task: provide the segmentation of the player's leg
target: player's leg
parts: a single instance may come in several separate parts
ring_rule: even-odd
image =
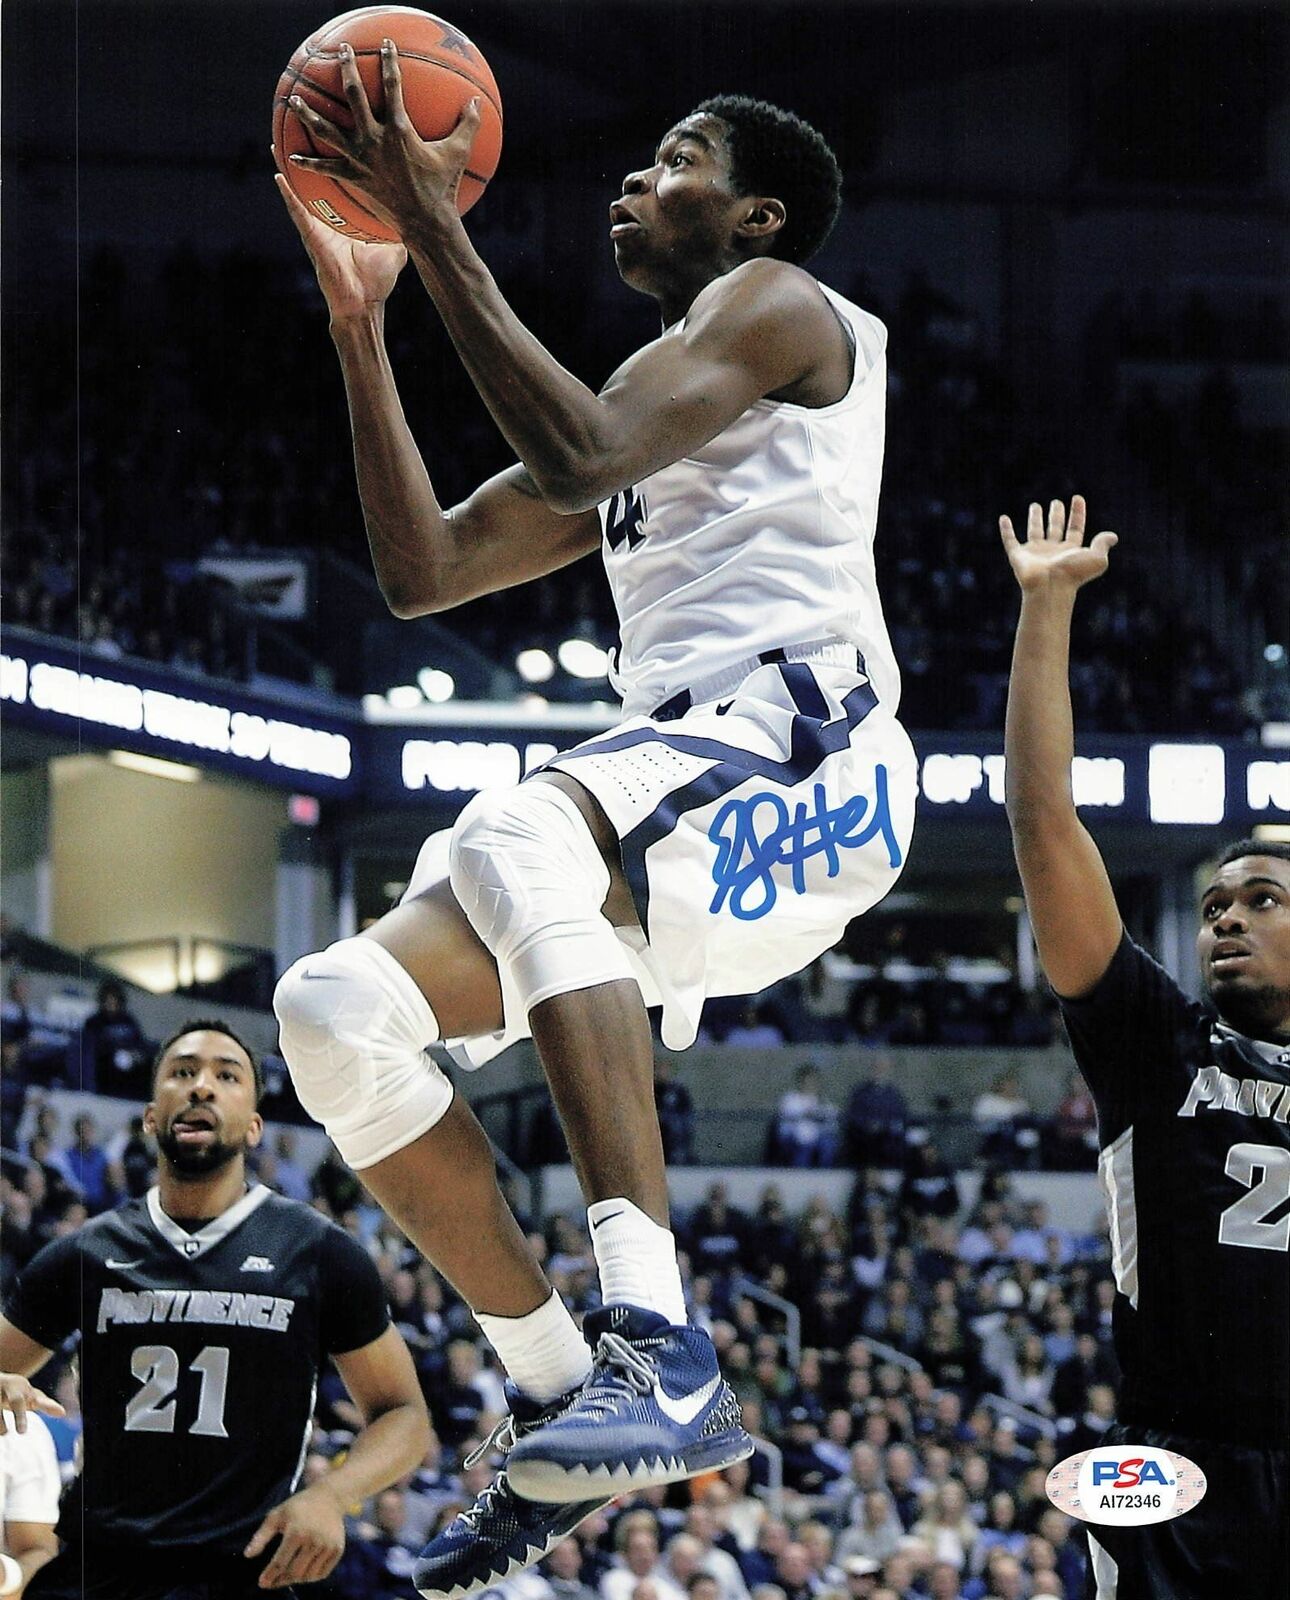
[[[424,848],[413,883],[417,892],[360,937],[346,939],[296,963],[280,980],[274,998],[283,1053],[302,1104],[325,1128],[377,1200],[466,1301],[516,1386],[541,1408],[579,1386],[591,1367],[586,1342],[542,1272],[499,1187],[491,1146],[469,1107],[424,1051],[443,1036],[485,1035],[503,1027],[502,1003],[496,965],[473,932],[445,879],[432,876],[447,859],[447,838],[437,838]]]
[[[626,920],[631,905],[612,828],[595,800],[577,782],[559,773],[471,801],[454,828],[451,862],[452,889],[475,930],[516,987],[569,1139],[571,1153],[586,1199],[605,1308],[588,1316],[583,1329],[597,1344],[597,1368],[571,1408],[515,1445],[506,1469],[512,1485],[529,1499],[555,1502],[585,1500],[589,1492],[673,1481],[728,1464],[752,1452],[734,1396],[722,1382],[710,1340],[688,1325],[668,1213],[663,1151],[653,1096],[652,1043],[643,999],[610,916]]]
[[[1108,1432],[1103,1442],[1122,1451],[1149,1446],[1173,1451],[1199,1466],[1207,1484],[1204,1498],[1193,1508],[1165,1522],[1138,1527],[1106,1527],[1091,1524],[1088,1530],[1090,1558],[1085,1600],[1208,1600],[1215,1595],[1241,1596],[1245,1600],[1283,1600],[1290,1561],[1290,1511],[1286,1451],[1200,1440],[1159,1430],[1116,1424]]]
[[[510,1375],[511,1432],[515,1438],[544,1422],[585,1378],[592,1364],[587,1344],[544,1276],[499,1189],[491,1149],[475,1117],[423,1051],[441,1037],[477,1037],[503,1028],[503,1006],[496,965],[466,920],[446,881],[447,839],[429,841],[413,879],[413,895],[360,937],[344,940],[290,968],[274,994],[283,1050],[303,1103],[322,1123],[384,1209],[465,1298]],[[463,1600],[538,1559],[606,1499],[548,1506],[516,1499],[503,1475],[424,1550],[413,1577],[422,1592]]]
[[[569,1142],[571,1158],[587,1205],[625,1197],[663,1229],[670,1225],[664,1154],[654,1095],[653,1046],[646,1010],[634,977],[575,991],[543,1001],[530,1013],[529,1024]],[[581,784],[565,774],[554,771],[535,780],[555,786],[577,806],[609,876],[609,890],[602,907],[603,920],[611,928],[639,924],[622,865],[616,834],[598,803]]]

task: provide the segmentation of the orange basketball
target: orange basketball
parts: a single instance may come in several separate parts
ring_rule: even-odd
[[[379,118],[385,109],[380,57],[382,40],[391,37],[398,48],[405,106],[411,122],[423,139],[438,140],[452,132],[469,100],[479,95],[481,118],[457,195],[457,208],[463,215],[480,197],[499,164],[502,138],[502,109],[495,78],[479,50],[461,32],[432,14],[405,6],[367,6],[336,17],[301,43],[279,81],[274,98],[273,137],[277,165],[300,199],[328,224],[350,237],[371,242],[394,240],[399,236],[369,208],[363,193],[328,176],[295,167],[287,160],[293,153],[334,156],[334,150],[315,142],[286,103],[292,93],[338,127],[351,128],[354,124],[341,86],[340,45],[350,44],[371,106]]]

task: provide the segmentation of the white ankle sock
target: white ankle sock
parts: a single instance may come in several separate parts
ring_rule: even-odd
[[[658,1312],[674,1325],[686,1325],[687,1316],[673,1232],[661,1227],[633,1203],[620,1197],[596,1202],[587,1209],[591,1238],[599,1272],[604,1303],[628,1303]]]
[[[474,1317],[501,1360],[512,1382],[527,1396],[538,1401],[550,1401],[581,1385],[591,1370],[591,1351],[559,1295],[553,1291],[549,1299],[531,1313],[518,1317],[504,1317],[475,1312]]]

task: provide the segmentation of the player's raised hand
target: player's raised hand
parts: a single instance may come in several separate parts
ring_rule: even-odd
[[[341,45],[341,79],[354,124],[353,130],[341,129],[314,110],[299,95],[290,96],[289,105],[314,140],[338,152],[335,156],[291,155],[292,164],[341,180],[362,190],[376,212],[406,239],[416,224],[457,218],[456,198],[481,115],[478,97],[468,102],[455,129],[444,139],[428,141],[419,136],[405,109],[397,48],[389,38],[382,45],[381,63],[385,110],[384,119],[379,121],[371,107],[351,45]]]
[[[276,1536],[280,1544],[258,1578],[258,1586],[263,1589],[280,1588],[294,1582],[317,1582],[330,1574],[341,1558],[345,1547],[344,1513],[337,1499],[324,1483],[316,1483],[294,1495],[268,1513],[242,1553],[252,1559],[262,1554]]]
[[[999,518],[1000,536],[1012,570],[1023,592],[1054,585],[1067,586],[1072,592],[1106,572],[1111,548],[1119,541],[1114,532],[1100,532],[1085,546],[1086,502],[1077,494],[1071,500],[1069,521],[1062,501],[1051,501],[1046,526],[1042,508],[1036,501],[1029,508],[1025,542],[1018,539],[1010,518],[1004,515]]]
[[[360,317],[386,300],[407,260],[407,250],[399,243],[370,243],[351,239],[325,224],[301,201],[281,174],[275,174],[275,182],[313,265],[333,322]]]
[[[28,1379],[18,1374],[0,1373],[0,1436],[8,1433],[8,1422],[4,1413],[11,1412],[14,1429],[21,1434],[27,1431],[27,1415],[29,1411],[36,1411],[55,1416],[65,1416],[65,1409],[60,1403],[30,1383]]]

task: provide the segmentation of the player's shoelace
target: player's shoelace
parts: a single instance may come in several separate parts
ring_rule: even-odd
[[[497,1422],[486,1438],[482,1440],[478,1446],[463,1458],[463,1467],[468,1469],[479,1463],[495,1450],[503,1454],[508,1453],[514,1446],[518,1437],[515,1418],[509,1412]]]
[[[514,1502],[515,1496],[506,1483],[504,1470],[481,1491],[472,1505],[459,1513],[460,1521],[466,1525],[477,1535],[483,1518],[501,1510],[503,1500]]]
[[[651,1393],[658,1376],[655,1363],[620,1335],[607,1331],[600,1334],[593,1358],[593,1373],[574,1405],[579,1415],[596,1420],[615,1414],[623,1400]]]

